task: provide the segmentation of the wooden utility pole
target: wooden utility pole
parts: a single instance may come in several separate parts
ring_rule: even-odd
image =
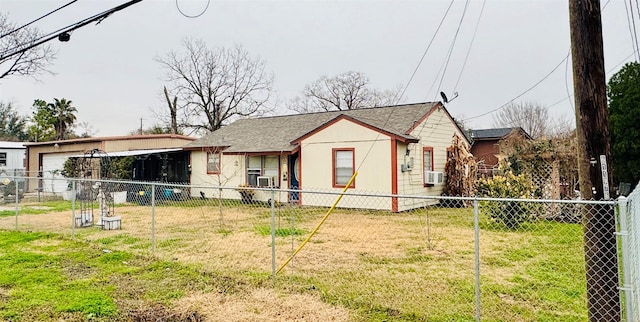
[[[578,163],[580,190],[583,199],[604,200],[610,198],[609,188],[612,184],[610,165],[611,160],[604,62],[600,0],[569,0],[570,21],[575,101],[576,129],[578,145]],[[584,205],[583,212],[584,242],[589,321],[621,321],[618,273],[614,209],[609,205]]]

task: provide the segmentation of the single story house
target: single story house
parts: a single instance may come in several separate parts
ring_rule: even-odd
[[[513,136],[521,136],[527,139],[533,139],[525,130],[520,127],[513,127],[511,128],[499,128],[472,130],[471,135],[472,142],[471,151],[477,162],[479,175],[484,176],[492,176],[494,171],[498,169],[499,162],[508,156],[501,153],[499,145],[501,141]]]
[[[84,138],[54,141],[25,143],[27,172],[28,177],[33,179],[28,180],[27,191],[35,191],[39,189],[44,192],[59,193],[67,190],[67,185],[61,173],[66,160],[72,157],[81,157],[88,151],[97,149],[105,152],[110,157],[136,156],[132,176],[134,180],[149,181],[188,182],[189,153],[182,151],[181,147],[195,140],[195,138],[181,135],[169,134],[159,134],[155,135],[138,135]]]
[[[351,110],[243,119],[237,121],[188,144],[182,148],[191,151],[191,184],[199,186],[210,185],[232,187],[277,187],[295,190],[303,189],[339,192],[343,190],[354,172],[358,170],[358,175],[350,187],[357,190],[391,194],[424,195],[441,195],[445,183],[444,172],[447,149],[456,136],[464,141],[466,146],[470,147],[469,142],[442,103],[438,102],[423,103]],[[425,202],[390,197],[365,205],[360,201],[343,197],[340,207],[372,208],[390,210],[396,212],[423,206]],[[296,203],[304,205],[330,206],[335,200],[335,195],[319,196],[292,191],[276,196],[278,201]],[[225,189],[223,198],[241,199],[240,192]],[[255,199],[266,201],[271,198],[266,191],[255,191]],[[214,191],[198,191],[192,188],[191,195],[197,198],[200,193],[209,194]]]

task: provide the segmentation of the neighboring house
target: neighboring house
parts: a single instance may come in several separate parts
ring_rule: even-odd
[[[157,135],[141,135],[83,138],[57,141],[24,143],[27,149],[27,168],[28,176],[34,179],[28,180],[27,191],[34,191],[40,189],[45,192],[58,193],[68,189],[65,180],[46,180],[50,179],[63,179],[61,172],[66,161],[71,157],[81,157],[88,151],[96,149],[103,151],[110,157],[136,156],[135,166],[133,170],[133,180],[149,181],[188,182],[189,152],[183,152],[181,147],[195,140],[195,138],[172,134],[161,134]]]
[[[488,129],[472,130],[471,133],[472,144],[471,151],[477,162],[478,166],[479,175],[484,176],[491,176],[498,168],[499,162],[508,156],[501,154],[499,144],[501,141],[513,136],[522,136],[527,139],[532,139],[526,131],[520,127],[514,127],[512,128],[500,128]]]
[[[389,194],[440,195],[444,185],[444,171],[447,149],[455,135],[463,139],[467,147],[471,146],[442,103],[437,102],[351,110],[246,119],[239,120],[185,146],[184,150],[191,150],[191,183],[195,185],[209,185],[263,187],[271,186],[287,189],[319,189],[337,192],[342,191],[356,169],[359,173],[350,187],[360,191],[372,191]],[[369,206],[344,197],[339,206],[346,207],[371,208],[401,211],[425,205],[414,200],[391,198],[374,200]],[[330,206],[337,196],[304,195],[295,191],[274,196],[279,201],[307,205]],[[255,199],[266,201],[272,197],[266,191],[256,191]],[[241,199],[238,191],[224,191],[224,198]],[[192,189],[192,196],[199,196],[200,191]]]
[[[0,141],[0,174],[13,175],[18,175],[22,176],[24,172],[25,168],[25,154],[26,148],[22,142]]]

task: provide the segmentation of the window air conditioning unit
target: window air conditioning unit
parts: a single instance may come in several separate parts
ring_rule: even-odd
[[[273,177],[263,176],[258,176],[257,179],[257,186],[260,187],[273,187]]]
[[[444,175],[443,172],[429,171],[425,171],[425,184],[439,184],[443,183],[443,179]]]

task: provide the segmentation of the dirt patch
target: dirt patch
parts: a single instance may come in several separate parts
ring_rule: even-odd
[[[195,322],[206,321],[206,319],[197,312],[191,312],[187,311],[183,312],[179,312],[175,310],[171,310],[161,305],[149,305],[133,310],[127,314],[127,318],[134,322],[161,321],[174,321]]]
[[[177,302],[175,310],[182,312],[197,312],[204,320],[211,321],[349,321],[349,313],[347,309],[334,307],[321,301],[319,297],[308,294],[277,294],[275,290],[259,288],[247,294],[241,295],[226,295],[215,293],[197,294],[185,297]]]

